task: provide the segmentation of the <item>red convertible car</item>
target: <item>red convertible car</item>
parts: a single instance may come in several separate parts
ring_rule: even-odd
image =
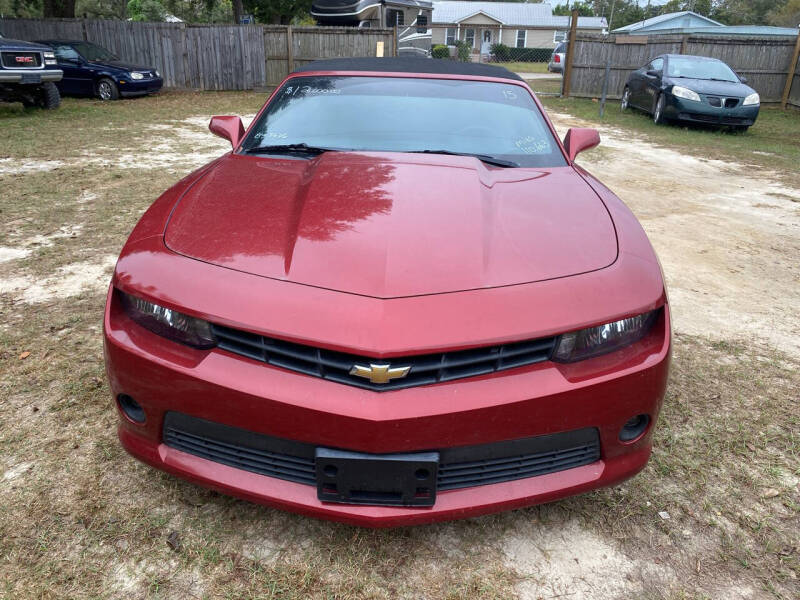
[[[671,342],[669,306],[659,262],[639,222],[615,195],[574,162],[577,153],[600,143],[595,130],[571,129],[562,144],[537,98],[520,78],[502,68],[423,58],[319,60],[293,73],[277,88],[246,132],[237,117],[214,117],[209,129],[230,140],[233,150],[193,173],[162,194],[139,221],[121,252],[108,294],[104,323],[106,367],[119,415],[119,439],[129,453],[152,466],[228,494],[299,513],[368,526],[398,526],[471,516],[546,502],[620,482],[644,468],[667,380]]]

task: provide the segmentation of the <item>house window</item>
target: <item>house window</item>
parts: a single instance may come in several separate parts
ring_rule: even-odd
[[[404,12],[399,10],[387,9],[386,14],[386,22],[388,27],[399,26],[404,26]]]
[[[456,28],[446,28],[446,39],[445,41],[446,45],[451,46],[455,45],[456,41],[456,35],[457,31]]]
[[[465,30],[465,42],[469,45],[470,49],[474,47],[475,37],[475,29],[469,28]]]
[[[428,19],[427,15],[423,14],[419,14],[417,18],[417,33],[427,33]]]
[[[526,46],[527,34],[527,30],[518,30],[516,40],[516,48],[525,48]]]
[[[554,31],[554,43],[558,43],[567,41],[568,33],[567,31]]]

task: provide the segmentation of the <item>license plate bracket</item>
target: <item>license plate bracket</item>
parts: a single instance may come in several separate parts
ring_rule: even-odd
[[[367,454],[323,448],[317,448],[315,460],[318,498],[324,502],[367,505],[404,506],[433,506],[436,498],[436,483],[438,471],[439,452],[396,454]]]
[[[41,83],[41,74],[37,73],[22,73],[21,83],[26,84],[36,84]]]

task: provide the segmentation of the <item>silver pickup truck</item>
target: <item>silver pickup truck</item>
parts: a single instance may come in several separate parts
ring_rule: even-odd
[[[39,107],[47,109],[56,109],[60,103],[60,94],[54,83],[61,80],[63,76],[62,70],[56,68],[56,60],[52,48],[29,42],[9,39],[0,35],[0,101],[11,102],[21,102],[27,107]]]

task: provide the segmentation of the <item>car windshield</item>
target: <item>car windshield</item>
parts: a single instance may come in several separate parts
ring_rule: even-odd
[[[73,44],[74,49],[88,61],[104,61],[117,60],[116,56],[104,48],[88,42],[81,42]]]
[[[507,161],[509,166],[538,167],[564,166],[566,162],[554,137],[528,91],[516,85],[510,84],[462,80],[355,76],[329,76],[325,77],[301,77],[290,80],[278,91],[245,140],[242,150],[252,152],[259,147],[305,145],[316,148],[369,151],[416,152],[440,152],[476,155]]]
[[[739,81],[735,73],[725,63],[715,60],[700,60],[689,58],[669,58],[668,63],[667,75],[671,77],[677,77],[699,79],[708,79],[735,82]]]

